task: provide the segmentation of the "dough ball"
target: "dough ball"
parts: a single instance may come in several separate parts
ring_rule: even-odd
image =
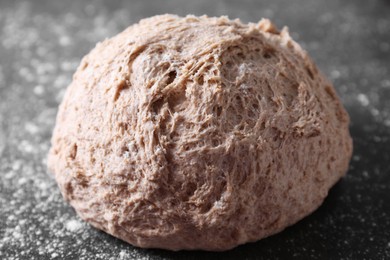
[[[146,248],[224,250],[277,233],[311,213],[322,203],[329,190],[346,172],[352,152],[352,144],[348,129],[349,118],[331,84],[319,71],[301,47],[291,39],[286,29],[280,32],[267,20],[246,24],[224,17],[216,18],[188,16],[161,15],[142,20],[116,36],[99,43],[82,61],[66,93],[59,110],[49,158],[49,169],[53,172],[64,197],[75,209],[81,218],[98,228],[133,245]]]

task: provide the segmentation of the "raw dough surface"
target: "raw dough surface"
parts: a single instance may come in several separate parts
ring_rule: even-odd
[[[291,39],[286,29],[279,32],[267,19],[255,24],[244,24],[237,20],[205,17],[162,15],[142,20],[116,36],[97,45],[82,61],[60,107],[48,162],[64,197],[74,207],[81,218],[102,230],[137,246],[176,250],[185,249],[225,250],[250,241],[255,241],[276,233],[306,216],[320,206],[330,189],[346,172],[352,151],[352,142],[348,130],[349,118],[331,84],[319,71],[301,47]]]

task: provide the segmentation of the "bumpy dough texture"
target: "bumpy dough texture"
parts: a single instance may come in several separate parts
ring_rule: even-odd
[[[298,44],[291,39],[286,29],[279,32],[268,20],[247,24],[225,18],[163,15],[142,20],[118,35],[99,44],[82,61],[60,107],[49,156],[49,168],[54,174],[63,195],[83,219],[96,227],[137,246],[176,250],[185,249],[225,250],[250,241],[255,241],[280,231],[314,211],[322,203],[330,188],[346,173],[352,150],[352,144],[348,129],[349,118],[333,88]]]

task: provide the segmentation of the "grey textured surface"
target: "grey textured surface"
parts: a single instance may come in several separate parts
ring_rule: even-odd
[[[295,1],[279,0],[268,3],[264,1],[181,1],[177,0],[157,1],[87,1],[12,1],[0,1],[0,259],[205,259],[209,258],[240,259],[386,259],[390,258],[390,154],[390,80],[390,2],[385,0],[363,1],[319,1],[303,0]],[[354,139],[354,154],[348,175],[336,185],[322,207],[312,215],[281,233],[256,243],[247,244],[225,253],[193,252],[171,252],[160,250],[147,250],[135,248],[91,227],[79,220],[72,208],[63,201],[54,181],[46,171],[46,158],[58,104],[81,58],[99,41],[114,35],[141,18],[166,12],[184,15],[188,13],[215,15],[227,15],[231,18],[239,18],[245,22],[258,20],[262,17],[270,18],[279,26],[288,25],[293,37],[306,48],[323,72],[331,78],[351,116],[351,133]]]

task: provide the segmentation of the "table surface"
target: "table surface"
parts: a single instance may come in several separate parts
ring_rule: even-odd
[[[297,0],[258,1],[254,0],[194,1],[167,0],[163,1],[60,1],[39,0],[35,1],[0,1],[0,259],[248,259],[390,259],[390,101],[390,0],[333,0],[327,1]],[[255,243],[246,244],[226,252],[218,253],[195,251],[174,252],[136,248],[93,228],[79,219],[72,208],[64,202],[53,179],[46,171],[46,159],[58,105],[80,60],[97,42],[114,35],[142,18],[161,13],[222,15],[240,19],[245,22],[255,22],[264,17],[270,18],[280,27],[288,25],[293,36],[310,54],[324,73],[333,81],[340,96],[351,117],[351,134],[354,140],[354,152],[348,174],[330,192],[323,205],[315,212],[295,225],[278,234]]]

